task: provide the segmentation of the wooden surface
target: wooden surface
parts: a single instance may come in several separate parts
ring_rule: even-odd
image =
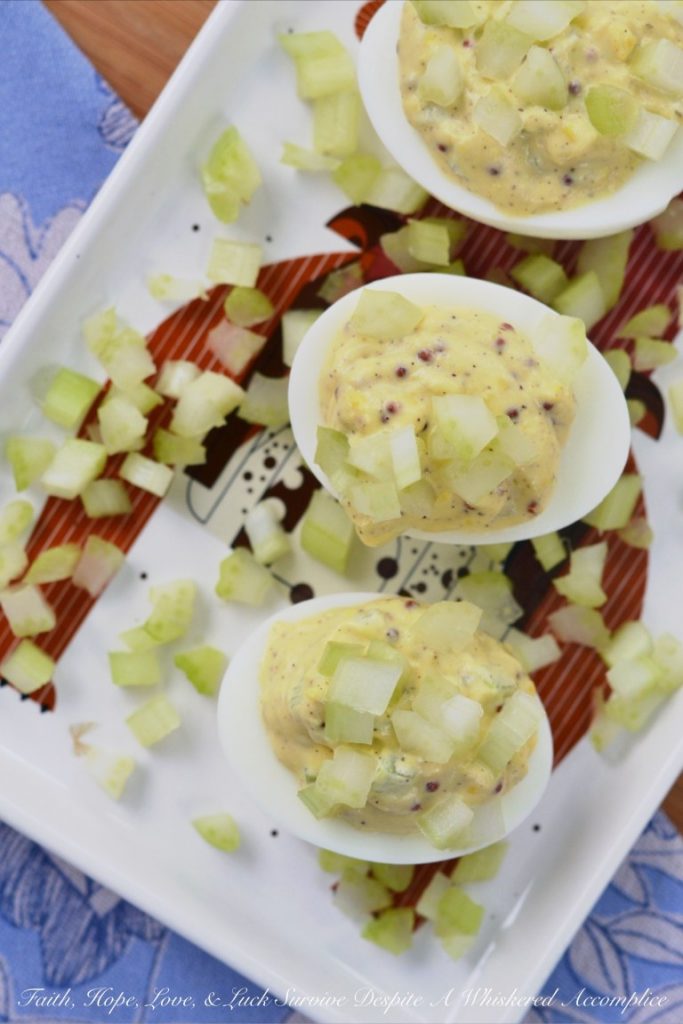
[[[214,6],[215,0],[45,0],[46,5],[134,113],[141,118],[147,112],[190,43]],[[664,808],[683,833],[683,776],[681,776],[664,803]]]

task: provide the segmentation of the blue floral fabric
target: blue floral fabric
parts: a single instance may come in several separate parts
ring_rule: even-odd
[[[262,990],[33,842],[0,823],[0,1021],[111,1021],[218,1022],[227,1018],[239,1024],[304,1020],[273,1000],[263,1001]],[[4,333],[135,131],[135,120],[36,0],[0,0],[0,337]],[[650,824],[544,988],[546,1004],[529,1010],[527,1022],[624,1021],[634,1024],[676,1024],[683,1020],[683,841],[661,812]],[[235,1009],[206,1005],[211,992],[235,995]],[[192,997],[193,1003],[173,1007],[163,1000],[168,991]]]

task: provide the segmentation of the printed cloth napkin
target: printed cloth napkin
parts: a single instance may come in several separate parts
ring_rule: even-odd
[[[306,1020],[246,979],[6,825],[0,823],[0,1021],[155,1021],[211,1024],[228,1019],[239,1024]],[[135,131],[134,119],[37,0],[0,0],[0,338],[9,326]],[[661,812],[644,832],[543,989],[544,1004],[528,1009],[527,1022],[616,1022],[676,1024],[683,1019],[683,840]],[[490,992],[482,988],[471,995],[480,1005],[525,998],[534,994]],[[161,1005],[164,990],[186,997],[185,1006]],[[217,1007],[211,993],[232,1004],[231,1008]]]

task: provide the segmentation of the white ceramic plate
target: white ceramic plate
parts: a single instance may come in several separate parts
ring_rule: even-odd
[[[182,711],[184,728],[155,751],[139,752],[121,720],[137,697],[109,685],[104,655],[120,631],[146,615],[148,585],[189,574],[199,580],[206,604],[203,621],[187,643],[204,640],[235,654],[242,639],[287,601],[277,596],[261,610],[221,607],[209,601],[218,562],[238,528],[243,500],[256,501],[275,471],[248,496],[235,467],[262,468],[263,450],[256,441],[243,451],[210,488],[182,479],[137,541],[120,576],[96,606],[60,663],[56,677],[59,696],[56,711],[47,715],[6,687],[0,689],[0,816],[276,994],[317,997],[336,991],[345,1000],[340,1007],[322,1005],[309,1010],[317,1020],[364,1024],[388,1019],[381,1006],[359,1005],[355,995],[361,988],[377,995],[410,990],[424,997],[421,1006],[394,1008],[391,1023],[511,1022],[524,1015],[518,1006],[491,1009],[462,1005],[456,993],[483,984],[503,992],[535,993],[673,781],[683,758],[683,693],[679,695],[617,766],[602,761],[584,741],[561,763],[532,819],[515,832],[499,877],[476,892],[489,910],[478,943],[462,962],[452,963],[423,928],[409,955],[395,960],[358,938],[358,929],[331,905],[329,877],[318,870],[311,846],[282,834],[271,837],[273,824],[241,791],[219,748],[214,706],[174,676],[168,690]],[[263,241],[268,260],[352,249],[322,226],[344,203],[336,189],[322,178],[300,177],[280,164],[276,136],[307,140],[311,115],[295,97],[291,65],[274,43],[276,31],[331,28],[356,52],[353,22],[357,7],[346,0],[329,0],[322,8],[305,0],[221,3],[111,176],[0,347],[0,431],[39,428],[28,394],[30,377],[49,360],[91,369],[78,338],[81,316],[112,302],[139,328],[148,329],[166,314],[140,283],[152,269],[193,277],[206,263],[213,233]],[[655,534],[645,620],[675,632],[680,629],[680,571],[683,549],[679,496],[683,491],[680,440],[669,425],[660,443],[637,439]],[[237,227],[228,232],[212,219],[197,184],[196,166],[225,119],[234,120],[255,150],[267,184]],[[67,726],[84,720],[103,723],[93,737],[136,755],[141,769],[124,802],[115,805],[95,787],[72,752]],[[224,808],[233,812],[244,832],[244,848],[229,858],[205,845],[188,825],[190,817]],[[311,579],[318,594],[339,592],[341,579],[309,563],[286,565],[289,580]],[[359,590],[383,589],[384,584],[362,566],[353,566],[352,585]],[[301,475],[297,463],[285,449],[277,470],[294,487]],[[407,578],[419,556],[402,551],[401,572]],[[11,482],[1,476],[0,501],[10,496]],[[453,987],[448,1006],[433,1004]],[[450,548],[438,558],[460,557]]]
[[[683,187],[683,131],[679,130],[662,161],[643,161],[634,174],[619,191],[607,197],[567,211],[532,215],[525,217],[505,213],[488,200],[466,189],[441,171],[420,136],[405,117],[401,100],[396,49],[404,0],[387,0],[370,24],[362,43],[359,66],[359,80],[365,108],[381,140],[397,162],[418,182],[447,206],[481,222],[506,231],[537,237],[560,239],[585,239],[614,234],[658,216]]]

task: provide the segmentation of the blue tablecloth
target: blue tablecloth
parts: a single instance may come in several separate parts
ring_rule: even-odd
[[[273,1000],[259,999],[259,1006],[214,1009],[206,1005],[211,992],[257,1000],[262,990],[9,827],[0,824],[0,1021],[110,1021],[260,1022],[304,1020]],[[37,0],[0,0],[0,337],[5,332],[135,131],[134,119]],[[529,1010],[528,1022],[587,1021],[678,1024],[683,1020],[683,841],[661,812],[649,825],[544,988],[549,1005]],[[166,989],[194,1000],[194,1007],[163,1008],[158,993]],[[516,994],[479,992],[479,1002]]]

